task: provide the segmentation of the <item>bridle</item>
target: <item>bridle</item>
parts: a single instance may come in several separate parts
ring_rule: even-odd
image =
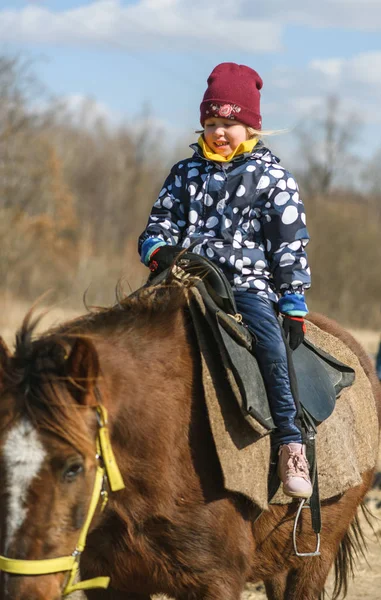
[[[80,557],[85,547],[88,531],[100,499],[102,502],[101,510],[105,509],[108,499],[106,487],[107,480],[111,491],[115,492],[124,488],[124,483],[114,456],[110,441],[106,408],[99,402],[96,408],[98,428],[96,440],[96,446],[97,452],[96,457],[98,462],[92,495],[86,519],[79,536],[76,548],[70,556],[37,560],[25,560],[8,558],[0,555],[0,571],[17,575],[36,575],[51,574],[61,572],[70,572],[61,595],[65,596],[75,591],[97,588],[108,588],[110,577],[98,577],[73,584],[78,571]],[[95,388],[95,395],[99,401],[100,397],[99,389]]]

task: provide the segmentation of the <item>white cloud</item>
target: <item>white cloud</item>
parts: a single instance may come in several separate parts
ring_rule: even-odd
[[[51,110],[59,122],[63,119],[66,123],[68,119],[73,123],[90,129],[99,122],[111,127],[120,125],[123,119],[122,115],[113,110],[105,104],[91,97],[81,93],[73,93],[56,97],[51,97],[45,100],[40,99],[30,103],[29,108],[31,114],[49,114]]]
[[[359,115],[364,123],[381,124],[380,106],[381,96],[381,52],[373,52],[361,53],[347,59],[313,60],[309,66],[309,72],[317,74],[317,80],[326,94],[334,94],[341,99],[342,104],[348,112]]]
[[[315,60],[310,63],[310,67],[324,74],[335,78],[336,82],[345,83],[357,83],[363,85],[369,85],[379,87],[381,93],[381,51],[379,52],[371,52],[361,53],[348,59],[339,59]]]
[[[367,31],[381,31],[381,0],[322,0],[311,2],[304,0],[270,0],[260,3],[255,3],[251,0],[244,0],[242,4],[248,13],[256,13],[259,17],[268,18],[272,15],[279,23],[305,26],[313,28],[334,28]]]
[[[169,122],[152,114],[134,114],[129,117],[114,110],[105,104],[81,93],[62,96],[54,103],[43,103],[35,104],[31,107],[34,112],[44,113],[53,108],[56,115],[61,115],[62,120],[66,123],[68,119],[74,124],[90,130],[98,124],[110,128],[127,126],[129,131],[139,135],[143,132],[154,139],[158,136],[163,136],[169,139],[172,137],[175,144],[183,133],[185,132],[170,121]]]
[[[340,74],[343,63],[343,59],[330,58],[332,59],[318,60],[320,59],[313,60],[310,64],[311,68],[315,69],[326,75],[333,77],[337,77]]]
[[[344,63],[344,74],[349,78],[351,78],[355,81],[365,84],[374,85],[378,87],[381,93],[381,52],[370,52],[368,53],[363,53],[356,56],[350,60]]]
[[[46,6],[33,4],[20,9],[4,9],[0,11],[0,40],[5,41],[92,45],[100,44],[132,49],[157,49],[201,50],[220,49],[259,53],[280,51],[282,35],[287,25],[315,28],[337,28],[367,31],[381,31],[381,0],[320,0],[316,3],[303,0],[268,0],[262,3],[251,0],[193,0],[190,7],[190,0],[138,0],[133,4],[124,4],[122,0],[96,0],[68,10],[55,11]]]
[[[21,10],[3,9],[0,13],[0,39],[4,42],[8,41],[88,45],[101,44],[134,49],[200,49],[204,51],[223,45],[224,50],[238,50],[252,52],[272,52],[280,49],[281,26],[270,18],[260,19],[239,14],[239,1],[235,10],[234,4],[224,0],[192,1],[191,14],[188,0],[141,0],[135,4],[125,5],[119,0],[99,0],[73,9],[61,11],[52,11],[48,7],[28,6]]]
[[[82,124],[86,127],[90,127],[98,121],[104,121],[111,124],[116,123],[120,120],[120,115],[118,115],[103,103],[82,94],[70,94],[60,98],[59,103],[63,110],[75,120]]]
[[[263,102],[264,126],[269,128],[278,127],[278,115],[282,116],[280,122],[280,127],[291,127],[295,122],[317,117],[324,107],[327,97],[334,96],[338,98],[340,105],[339,116],[345,123],[351,116],[358,117],[363,124],[381,124],[380,104],[381,100],[381,52],[360,53],[349,58],[314,59],[305,67],[297,68],[285,67],[274,69],[271,75],[267,80],[263,96]]]
[[[381,5],[380,0],[321,0],[315,3],[307,3],[301,0],[297,0],[299,17],[304,25],[308,25],[315,28],[340,28],[367,31],[381,31]]]

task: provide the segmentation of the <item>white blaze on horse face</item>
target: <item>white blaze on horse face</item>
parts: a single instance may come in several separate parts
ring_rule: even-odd
[[[8,499],[8,510],[6,527],[5,554],[16,533],[23,523],[27,512],[25,505],[28,490],[33,480],[38,474],[46,456],[46,452],[39,438],[36,430],[28,419],[23,418],[10,430],[6,438],[3,448],[3,452],[5,467],[5,475]]]

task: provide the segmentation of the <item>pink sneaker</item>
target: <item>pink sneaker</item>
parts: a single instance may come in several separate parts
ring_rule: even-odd
[[[309,466],[305,452],[305,447],[300,443],[290,443],[280,446],[279,453],[278,473],[283,485],[283,491],[287,496],[301,498],[309,498],[312,494],[312,486],[309,474]]]

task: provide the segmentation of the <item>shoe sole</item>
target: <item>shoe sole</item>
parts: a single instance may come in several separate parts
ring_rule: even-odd
[[[308,499],[312,496],[312,492],[309,494],[299,494],[291,492],[285,491],[283,488],[283,492],[286,496],[294,498]]]

